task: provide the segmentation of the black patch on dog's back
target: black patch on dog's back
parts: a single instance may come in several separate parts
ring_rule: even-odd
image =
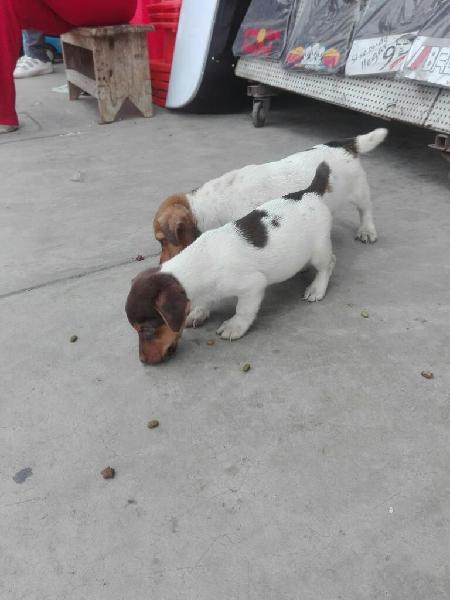
[[[280,217],[276,215],[272,218],[271,223],[271,225],[274,227],[279,227],[280,225]]]
[[[309,187],[304,190],[292,193],[282,196],[286,199],[291,200],[298,201],[302,200],[304,194],[309,193],[315,193],[321,196],[329,189],[329,178],[331,171],[329,166],[326,162],[322,162],[318,166],[314,177]]]
[[[265,210],[254,210],[235,222],[235,225],[244,239],[257,248],[262,248],[266,246],[268,239],[268,234],[266,225],[261,220],[269,215]]]
[[[326,145],[333,148],[341,148],[351,154],[355,157],[358,155],[357,142],[356,138],[346,138],[346,139],[335,141],[331,141],[325,144]]]

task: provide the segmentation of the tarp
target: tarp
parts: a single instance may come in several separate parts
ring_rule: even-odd
[[[276,59],[281,57],[286,41],[289,21],[297,0],[253,0],[241,25],[233,47],[234,56],[250,55]]]
[[[450,87],[450,0],[443,0],[440,7],[420,31],[411,48],[400,75],[407,78],[445,87]]]
[[[360,13],[360,0],[305,0],[288,40],[284,60],[284,66],[290,69],[299,69],[321,73],[333,73],[338,71],[345,63],[348,51],[350,37]]]
[[[394,74],[401,69],[406,58],[419,31],[442,4],[442,0],[369,0],[367,6],[355,32],[354,40],[347,61],[345,71],[347,75],[365,75]]]

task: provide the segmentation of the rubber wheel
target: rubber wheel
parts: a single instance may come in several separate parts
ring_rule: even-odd
[[[252,113],[252,119],[254,127],[258,128],[265,126],[266,116],[266,112],[265,107],[263,101],[254,101]]]

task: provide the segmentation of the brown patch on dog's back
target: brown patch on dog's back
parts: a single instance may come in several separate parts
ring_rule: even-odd
[[[297,201],[301,201],[305,193],[314,193],[323,196],[326,192],[331,190],[329,180],[331,170],[328,164],[324,161],[317,167],[315,175],[309,187],[304,190],[288,194],[284,196],[285,199]]]
[[[272,218],[271,223],[271,225],[274,227],[279,227],[280,225],[280,217],[276,215]]]
[[[357,142],[356,138],[348,138],[344,139],[335,141],[331,141],[325,144],[326,145],[333,148],[342,148],[354,157],[356,158],[358,155]]]
[[[254,210],[235,222],[235,225],[239,232],[246,241],[258,248],[262,248],[266,246],[268,238],[267,226],[261,220],[269,215],[265,210]]]

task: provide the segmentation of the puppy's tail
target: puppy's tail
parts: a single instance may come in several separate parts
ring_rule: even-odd
[[[360,135],[355,138],[355,142],[357,153],[362,153],[363,154],[371,151],[372,150],[384,141],[389,131],[385,128],[378,128],[367,134]]]

